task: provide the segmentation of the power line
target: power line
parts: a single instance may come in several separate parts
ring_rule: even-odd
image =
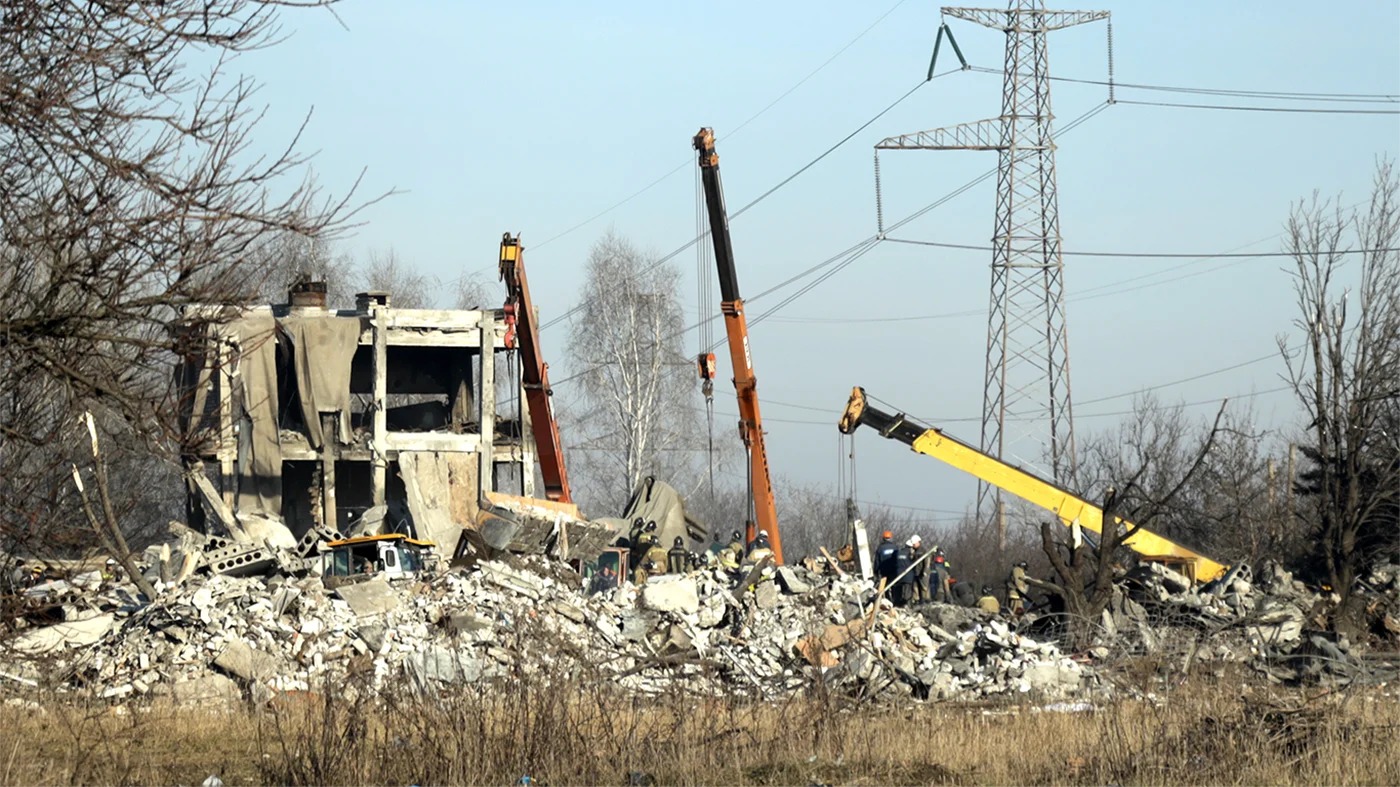
[[[552,242],[568,235],[601,217],[626,204],[650,190],[681,170],[691,163],[688,159],[637,191],[606,208],[537,244],[534,244],[532,248],[536,250],[545,246]]]
[[[903,95],[814,159],[746,205],[742,207],[728,217],[732,220],[739,216],[771,194],[784,186],[842,146],[852,138],[886,114],[912,95],[930,81],[955,71],[951,70],[937,75],[928,80],[921,81]]]
[[[859,243],[756,295],[746,299],[746,303],[751,303],[858,251],[863,247],[875,245],[879,240],[879,236],[870,236]],[[889,229],[897,229],[917,219],[957,197],[996,174],[994,167],[894,224]],[[1096,116],[1107,108],[1108,104],[1099,104],[1069,122],[1061,132],[1061,137]],[[664,341],[686,333],[719,318],[719,315],[710,315],[670,335],[663,337],[657,341]],[[643,271],[643,274],[652,270],[701,240],[705,236],[698,236]],[[552,383],[555,387],[574,381],[591,373],[599,365],[595,365]],[[583,309],[585,305],[581,303],[541,326],[546,327],[567,319]],[[946,75],[952,71],[934,76],[937,78]]]
[[[888,10],[815,69],[805,76],[797,83],[749,118],[729,132],[726,136],[718,139],[730,137],[765,113],[775,105],[799,88],[861,39],[906,2],[906,0],[900,0]]]
[[[1118,99],[1115,103],[1144,106],[1239,111],[1314,114],[1394,115],[1400,115],[1400,110],[1358,109],[1336,109],[1314,108],[1211,105],[1164,102],[1154,102]]]
[[[1066,301],[1071,303],[1124,294],[1228,269],[1261,257],[1257,255],[1236,254],[1235,252],[1281,237],[1284,233],[1275,233],[1269,236],[1234,247],[1223,253],[1217,253],[1180,264],[1079,290]],[[985,309],[970,309],[958,311],[913,315],[878,317],[844,317],[842,323],[894,323],[985,316]],[[1167,275],[1199,263],[1222,257],[1236,257],[1235,261],[1192,272],[1131,287],[1119,289],[1123,285]],[[793,317],[775,317],[775,322],[792,323],[831,324],[830,317],[797,316]],[[1348,210],[1360,206],[1364,201],[1349,206]]]
[[[861,499],[854,499],[858,505],[866,507],[880,507],[956,516],[961,516],[969,513],[965,511],[896,504],[877,500]],[[848,498],[844,496],[820,491],[815,489],[808,488],[803,491],[832,500],[844,501]],[[732,471],[725,470],[720,473],[736,481],[744,482],[745,478]]]
[[[1264,395],[1292,390],[1292,386],[1286,385],[1260,391],[1256,391],[1245,394],[1239,394],[1226,397],[1217,397],[1173,405],[1173,407],[1185,408],[1219,403],[1223,400],[1253,399]],[[1082,417],[1115,417],[1135,414],[1137,410],[1122,410],[1118,411],[1084,414]],[[1076,414],[1076,419],[1082,416]]]
[[[1141,388],[1133,391],[1075,402],[1079,405],[1094,404],[1138,395],[1144,393],[1202,379],[1266,361],[1279,358],[1280,353],[1276,351],[1262,356],[1180,379]]]
[[[819,279],[755,318],[751,325],[757,324],[811,290],[870,251],[878,242],[889,238],[876,235],[868,238],[838,254],[746,300],[750,303],[834,263],[838,263],[835,269],[823,274]],[[996,174],[997,170],[993,168],[903,219],[890,226],[890,230],[898,229],[959,196]],[[1107,108],[1108,104],[1100,104],[1068,123],[1060,133],[1064,135]]]
[[[1214,253],[1119,252],[1079,251],[1068,250],[1060,252],[1064,256],[1115,258],[1173,259],[1251,259],[1271,257],[1281,257],[1292,258],[1298,256],[1293,252]],[[983,251],[994,251],[993,247],[885,237],[884,240],[895,243],[964,250]],[[1400,247],[1387,248],[1344,249],[1328,252],[1334,256],[1373,253],[1387,253],[1400,251]]]
[[[1190,402],[1178,403],[1169,407],[1186,408],[1218,403],[1225,399],[1233,400],[1250,399],[1269,394],[1290,390],[1291,386],[1287,385],[1258,391],[1222,397],[1216,397]],[[915,421],[930,428],[938,428],[939,424],[981,422],[981,417],[935,418],[928,418],[913,414],[907,414]],[[1136,409],[1085,413],[1076,413],[1075,418],[1092,418],[1115,417],[1136,414]],[[795,419],[770,419],[783,423],[830,427],[835,425],[834,421],[826,421]],[[765,421],[771,420],[765,417]]]
[[[956,70],[949,70],[921,82],[835,144],[774,186],[730,215],[728,220],[733,221],[789,183],[842,146],[860,132],[914,94],[917,90],[930,81],[955,73]],[[668,254],[660,258],[651,265],[641,271],[639,275],[644,275],[654,270],[707,237],[709,233],[705,232]],[[584,304],[580,303],[554,318],[543,323],[540,330],[546,329],[565,321],[584,308]]]
[[[1363,103],[1391,103],[1400,102],[1400,94],[1374,93],[1269,91],[1160,85],[1086,79],[1050,76],[1053,81],[1104,86],[1111,85],[1118,89],[1136,89],[1154,91],[1234,97],[1259,98],[1282,100],[1348,101]],[[1003,70],[972,65],[971,70],[983,73],[1001,75]]]
[[[806,83],[859,41],[908,0],[899,0],[882,15],[809,73],[754,114],[725,134],[721,139],[731,138]],[[538,249],[587,225],[640,196],[687,166],[693,163],[693,159],[689,159],[639,190],[603,210],[532,247]]]
[[[751,327],[756,326],[771,316],[805,295],[818,286],[860,259],[871,251],[877,246],[879,241],[873,241],[812,281],[785,298],[773,307],[760,314],[750,323]]]

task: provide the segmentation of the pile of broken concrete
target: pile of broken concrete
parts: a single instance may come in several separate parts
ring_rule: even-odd
[[[1093,689],[1092,672],[1048,642],[1034,640],[977,611],[934,604],[920,612],[892,608],[867,581],[847,576],[817,576],[799,567],[782,567],[774,577],[744,588],[716,569],[652,578],[638,589],[630,584],[589,596],[576,573],[541,557],[509,556],[421,579],[345,583],[329,590],[319,577],[194,575],[147,604],[124,584],[70,599],[62,622],[23,631],[0,647],[9,651],[0,684],[88,691],[112,700],[168,694],[179,700],[246,699],[261,703],[284,691],[320,691],[333,684],[341,695],[406,688],[422,692],[533,676],[544,681],[603,680],[621,691],[648,694],[672,692],[778,698],[819,682],[869,698],[904,696],[931,699],[1025,693],[1057,697]]]
[[[1144,563],[1125,576],[1126,595],[1115,600],[1113,609],[1104,613],[1103,629],[1121,645],[1127,639],[1146,652],[1187,652],[1192,660],[1246,662],[1272,682],[1388,680],[1393,670],[1388,663],[1368,664],[1360,646],[1343,633],[1327,630],[1327,617],[1337,600],[1334,595],[1312,591],[1275,561],[1266,561],[1256,573],[1246,564],[1237,565],[1215,581],[1194,587],[1188,578],[1157,563]],[[1388,593],[1393,600],[1400,591],[1400,566],[1383,565],[1372,571],[1363,591]]]

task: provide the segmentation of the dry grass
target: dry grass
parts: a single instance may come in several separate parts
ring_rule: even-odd
[[[48,701],[41,712],[12,705],[0,708],[0,784],[196,784],[214,772],[229,784],[512,784],[527,773],[540,784],[629,784],[629,773],[648,774],[659,784],[1400,784],[1400,704],[1382,691],[1350,692],[1310,698],[1226,685],[1190,685],[1173,692],[1164,704],[1125,700],[1092,713],[1033,713],[1029,706],[936,705],[894,709],[853,707],[829,698],[807,698],[784,704],[701,701],[680,696],[640,701],[618,697],[605,687],[546,688],[526,680],[509,693],[468,693],[434,699],[413,698],[377,704],[316,696],[263,711],[160,707],[124,708]]]

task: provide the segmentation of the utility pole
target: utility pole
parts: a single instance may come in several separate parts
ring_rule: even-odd
[[[877,150],[994,150],[999,158],[981,441],[982,450],[1012,464],[1020,464],[1006,454],[1014,445],[1048,447],[1054,482],[1075,489],[1076,466],[1070,387],[1069,358],[1065,310],[1046,32],[1110,18],[1109,11],[1047,11],[1042,0],[1010,0],[1007,9],[944,7],[941,14],[1003,31],[1006,35],[1002,116],[883,140]],[[1001,547],[1005,546],[1006,522],[999,490],[982,482],[978,495],[978,518],[996,517]]]

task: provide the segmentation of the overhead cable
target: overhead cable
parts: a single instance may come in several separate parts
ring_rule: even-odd
[[[777,184],[728,216],[731,221],[737,218],[785,186],[853,138],[857,134],[911,96],[928,81],[924,81],[918,84],[864,123],[859,127]],[[686,242],[680,247],[660,258],[642,271],[641,276],[654,270],[709,236],[707,231]],[[579,304],[542,324],[541,331],[566,320],[583,309],[583,304]],[[952,70],[934,76],[935,79],[956,72]]]
[[[1159,107],[1259,112],[1321,114],[1384,115],[1400,115],[1400,110],[1360,109],[1337,109],[1302,107],[1273,107],[1251,106],[1210,105],[1164,102],[1154,102],[1119,99],[1115,103],[1122,104]]]
[[[1109,80],[1082,79],[1059,76],[1048,76],[1053,81],[1153,91],[1231,97],[1307,101],[1339,101],[1361,103],[1400,103],[1400,94],[1390,93],[1316,92],[1294,91],[1271,91],[1145,84],[1116,81],[1111,76]],[[970,70],[982,73],[1002,75],[1003,70],[981,66],[971,66]],[[1025,76],[1033,76],[1028,71]]]
[[[1194,253],[1161,252],[1114,252],[1061,250],[1060,255],[1065,256],[1124,258],[1170,259],[1207,259],[1240,258],[1248,259],[1272,257],[1296,257],[1293,252]],[[896,243],[963,250],[986,251],[995,251],[994,247],[885,237],[885,241]],[[1386,253],[1400,251],[1400,247],[1387,248],[1342,249],[1327,252],[1335,256],[1371,253]]]
[[[770,102],[757,112],[727,132],[723,138],[732,137],[745,127],[764,114],[811,79],[855,44],[908,0],[899,0],[882,15],[809,73]],[[640,196],[693,162],[691,157],[639,190],[584,220],[534,246],[536,250],[585,226]]]

